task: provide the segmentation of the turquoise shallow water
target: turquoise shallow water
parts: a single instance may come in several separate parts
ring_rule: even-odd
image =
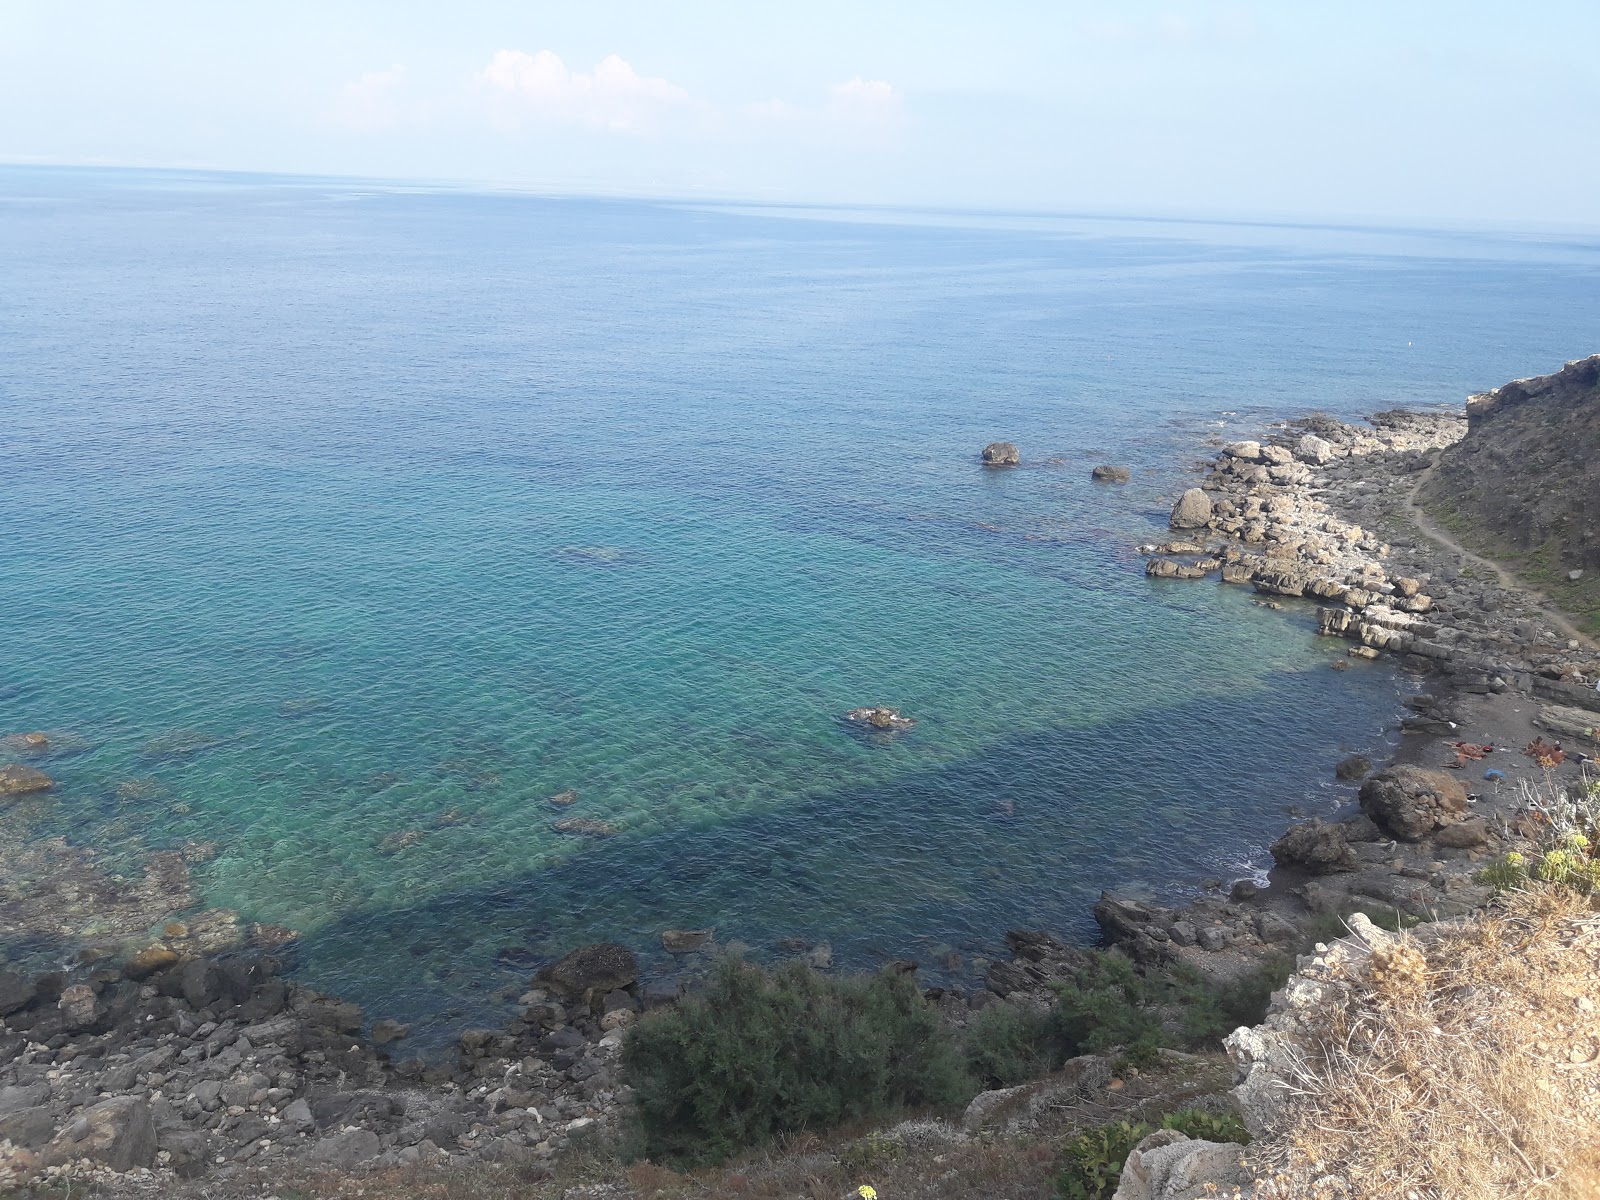
[[[363,188],[314,181],[8,169],[0,172],[0,496],[0,729],[70,732],[78,747],[42,763],[58,780],[46,825],[131,867],[140,852],[202,839],[218,849],[195,873],[205,901],[302,930],[301,972],[388,1013],[454,1021],[492,1009],[484,993],[576,942],[615,937],[649,951],[662,927],[709,925],[768,954],[785,938],[830,939],[841,963],[988,950],[1018,924],[1089,938],[1088,902],[1107,885],[1174,893],[1257,870],[1289,807],[1332,809],[1331,759],[1380,744],[1401,682],[1381,664],[1335,673],[1304,612],[1266,613],[1234,588],[1146,582],[1132,545],[1153,535],[1206,434],[1254,431],[1273,414],[1445,402],[1591,349],[1600,311],[1594,244],[1363,231],[769,211]],[[864,702],[898,704],[920,725],[882,742],[844,728],[838,714]],[[1023,468],[985,473],[974,452],[997,435],[1023,445]],[[1129,488],[1090,485],[1096,461],[1132,463]],[[613,825],[607,840],[555,830],[570,815]]]

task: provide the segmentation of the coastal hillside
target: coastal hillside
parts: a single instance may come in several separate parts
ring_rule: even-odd
[[[1418,495],[1422,507],[1468,544],[1507,563],[1582,621],[1589,633],[1600,632],[1600,354],[1571,362],[1553,374],[1515,381],[1467,400],[1468,432],[1460,442],[1443,450]]]

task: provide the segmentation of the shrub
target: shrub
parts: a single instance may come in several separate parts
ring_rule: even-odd
[[[1163,986],[1138,973],[1130,960],[1118,953],[1093,951],[1071,981],[1052,984],[1057,1000],[1042,1030],[1062,1059],[1122,1045],[1134,1061],[1147,1060],[1166,1040],[1160,1018],[1151,1010],[1165,999]]]
[[[1007,1087],[1041,1075],[1060,1065],[1059,1054],[1048,1033],[1048,1016],[1022,1011],[1010,1004],[990,1004],[974,1017],[965,1031],[962,1046],[968,1069],[974,1078],[985,1088]]]
[[[910,1107],[955,1107],[975,1091],[950,1033],[907,976],[893,974],[832,980],[794,963],[772,973],[729,959],[721,963],[703,997],[642,1019],[629,1032],[622,1055],[625,1080],[634,1089],[638,1124],[647,1156],[699,1163],[714,1162],[785,1132],[832,1127],[847,1120],[886,1114]]]
[[[1056,1178],[1056,1193],[1065,1200],[1108,1200],[1116,1193],[1124,1163],[1139,1141],[1152,1132],[1149,1126],[1122,1121],[1081,1132],[1067,1142],[1063,1152],[1064,1163]]]
[[[1214,1142],[1234,1142],[1242,1145],[1251,1142],[1251,1135],[1238,1115],[1232,1111],[1215,1112],[1199,1108],[1190,1108],[1166,1115],[1162,1122],[1162,1128],[1178,1131],[1193,1139]]]

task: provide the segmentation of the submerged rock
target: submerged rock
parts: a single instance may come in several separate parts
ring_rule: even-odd
[[[570,997],[576,997],[591,991],[605,993],[628,987],[636,981],[639,973],[637,960],[631,951],[618,943],[597,943],[580,947],[539,972],[535,979]]]
[[[1127,466],[1103,464],[1093,468],[1091,475],[1092,481],[1124,484],[1129,482],[1131,478],[1131,471]]]
[[[578,792],[574,789],[570,789],[549,797],[548,802],[556,807],[565,807],[575,803],[578,797]]]
[[[845,720],[853,724],[884,732],[911,729],[917,724],[913,719],[902,716],[899,709],[886,706],[867,706],[850,710],[845,715]]]
[[[45,773],[21,764],[9,764],[0,768],[0,797],[20,795],[51,790],[55,782]]]
[[[607,838],[616,835],[619,831],[615,825],[601,820],[582,817],[573,817],[554,822],[551,827],[558,832],[590,837]]]
[[[983,449],[981,456],[983,464],[987,466],[1004,466],[1017,465],[1020,461],[1020,453],[1018,448],[1015,444],[1008,442],[992,442]]]
[[[690,953],[700,949],[711,938],[712,930],[708,929],[682,930],[664,930],[660,938],[663,948],[668,952],[675,955]]]

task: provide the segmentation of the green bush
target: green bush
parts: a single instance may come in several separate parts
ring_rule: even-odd
[[[1122,1121],[1080,1133],[1066,1143],[1063,1153],[1064,1163],[1056,1178],[1056,1193],[1065,1200],[1108,1200],[1116,1192],[1124,1164],[1135,1146],[1152,1131],[1149,1126]]]
[[[1159,1016],[1152,1010],[1166,999],[1164,981],[1150,979],[1140,974],[1129,959],[1118,953],[1093,951],[1071,980],[1051,985],[1058,998],[1044,1026],[1045,1037],[1052,1042],[1060,1060],[1117,1046],[1124,1047],[1133,1061],[1147,1060],[1167,1041]]]
[[[1048,1035],[1049,1018],[1006,1004],[990,1004],[973,1018],[964,1032],[962,1046],[968,1069],[974,1078],[985,1088],[1004,1088],[1040,1076],[1060,1065],[1058,1054]]]
[[[640,1020],[625,1038],[623,1057],[624,1080],[634,1089],[637,1118],[645,1153],[652,1158],[711,1163],[789,1131],[826,1128],[851,1120],[922,1106],[949,1108],[965,1103],[975,1089],[947,1027],[908,977],[894,973],[832,980],[796,963],[772,972],[725,959],[702,997]]]
[[[1204,979],[1199,973],[1184,967],[1173,967],[1171,975],[1174,1002],[1182,1006],[1184,1038],[1193,1047],[1212,1047],[1241,1025],[1254,1025],[1264,1021],[1272,993],[1282,987],[1294,970],[1294,959],[1285,953],[1269,957],[1256,969],[1226,984],[1216,984]]]
[[[1162,1128],[1175,1130],[1193,1139],[1214,1142],[1234,1142],[1242,1145],[1251,1142],[1251,1135],[1238,1115],[1232,1111],[1215,1112],[1199,1108],[1190,1108],[1166,1115],[1162,1122]]]

